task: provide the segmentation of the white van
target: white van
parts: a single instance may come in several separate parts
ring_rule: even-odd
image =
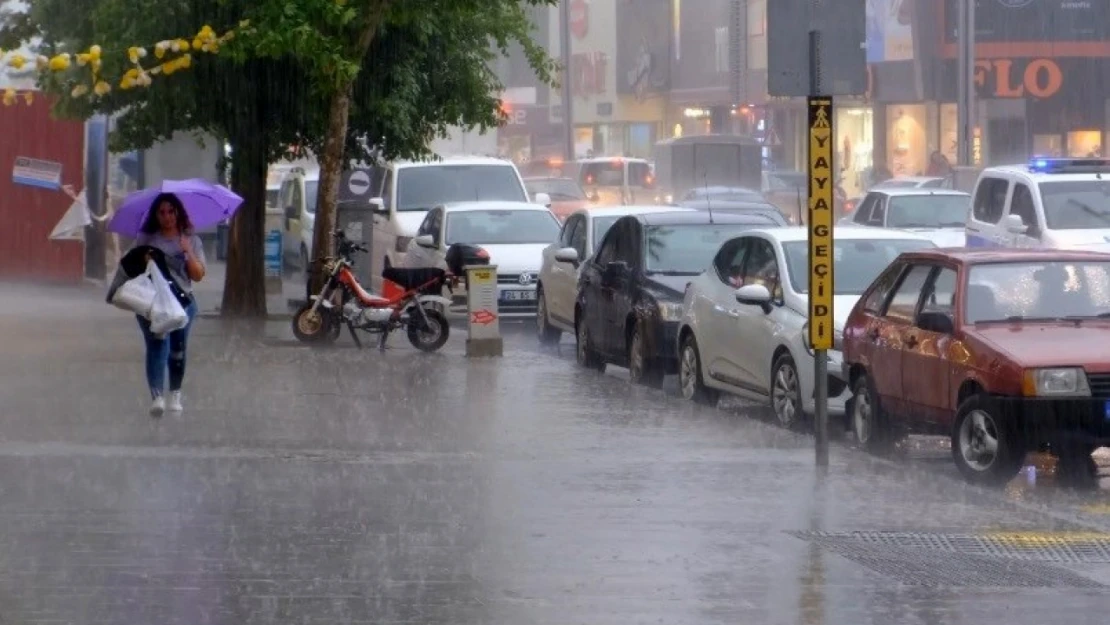
[[[285,264],[295,266],[303,271],[308,267],[308,262],[312,257],[313,236],[319,179],[319,170],[295,166],[287,169],[282,178],[277,199],[277,205],[283,213],[282,245]]]
[[[1035,158],[1027,165],[988,167],[981,172],[973,192],[972,208],[966,222],[966,246],[971,247],[1039,247],[1063,249],[1081,249],[1110,252],[1110,159],[1092,158]]]
[[[393,266],[404,266],[410,242],[430,209],[449,203],[490,200],[527,203],[533,200],[539,204],[550,205],[551,201],[546,193],[537,193],[535,198],[529,198],[522,178],[514,164],[506,160],[484,157],[446,157],[440,160],[416,162],[406,161],[390,163],[382,167],[382,175],[374,175],[371,184],[371,194],[379,181],[380,189],[369,202],[375,206],[373,235],[369,246],[371,250],[370,269],[374,288],[380,288],[380,275],[387,257]]]

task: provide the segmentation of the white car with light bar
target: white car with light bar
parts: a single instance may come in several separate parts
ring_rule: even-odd
[[[672,212],[691,210],[669,206],[649,206],[624,206],[583,209],[571,214],[564,223],[557,239],[543,250],[538,282],[537,331],[541,342],[550,344],[559,341],[562,332],[574,333],[574,309],[577,296],[578,281],[582,263],[595,253],[598,245],[608,230],[619,218],[627,215]]]
[[[967,247],[1037,247],[1110,252],[1110,158],[1035,158],[1027,164],[985,168],[979,176],[972,197],[972,208],[966,220]]]
[[[446,267],[446,251],[451,244],[460,243],[477,245],[489,252],[491,265],[497,265],[499,315],[505,318],[527,318],[536,315],[537,277],[539,273],[543,249],[558,237],[561,225],[552,212],[543,205],[515,202],[465,202],[436,207],[429,211],[408,248],[406,258],[407,267]]]
[[[970,206],[971,195],[960,191],[941,189],[913,188],[873,188],[867,194],[853,214],[840,220],[838,225],[853,225],[904,230],[927,236],[940,247],[964,247],[966,222]]]
[[[751,399],[769,401],[780,426],[793,427],[814,410],[814,352],[809,342],[807,317],[809,275],[807,230],[802,227],[753,229],[723,243],[709,268],[686,287],[678,336],[679,380],[683,397],[712,406],[722,392]],[[829,413],[842,416],[851,393],[842,378],[839,345],[843,324],[859,297],[877,276],[902,252],[937,246],[926,237],[908,232],[846,226],[836,228],[833,247],[835,348],[827,351],[829,378]]]

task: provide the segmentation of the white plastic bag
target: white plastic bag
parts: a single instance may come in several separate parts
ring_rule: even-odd
[[[149,261],[145,272],[134,278],[128,280],[118,287],[112,297],[111,303],[120,309],[137,314],[149,319],[152,307],[156,297],[156,288],[152,278],[153,273],[161,275],[154,261]]]
[[[159,269],[155,268],[151,274],[151,280],[155,288],[155,296],[150,312],[151,332],[156,335],[163,335],[184,328],[189,322],[188,315],[173,293],[169,284]]]

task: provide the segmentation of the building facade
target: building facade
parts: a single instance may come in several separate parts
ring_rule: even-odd
[[[721,133],[753,136],[763,142],[766,166],[781,169],[804,169],[807,136],[804,99],[771,97],[767,93],[767,0],[568,0],[570,11],[572,113],[576,156],[601,155],[649,156],[653,143],[670,137]],[[977,59],[974,80],[978,97],[973,166],[1020,161],[1033,154],[1082,156],[1102,154],[1110,133],[1110,2],[1077,2],[1073,0],[979,0],[977,7]],[[956,165],[956,0],[867,0],[866,37],[869,88],[858,97],[837,97],[835,110],[837,163],[844,189],[851,195],[866,188],[877,176],[926,174],[936,153]],[[507,124],[498,132],[503,153],[530,157],[562,155],[562,115],[558,91],[537,85],[523,58],[511,60],[506,82]],[[553,56],[559,57],[559,9],[542,9],[536,28]]]

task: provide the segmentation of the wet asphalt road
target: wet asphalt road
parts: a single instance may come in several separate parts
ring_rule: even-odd
[[[399,335],[391,351],[291,347],[285,322],[249,329],[201,319],[191,344],[185,414],[154,420],[146,415],[139,336],[133,320],[99,302],[100,291],[51,291],[0,287],[0,403],[5,413],[0,448],[0,623],[224,623],[633,624],[805,624],[1105,623],[1110,604],[1110,497],[1051,486],[993,491],[970,487],[953,478],[942,453],[927,448],[908,461],[875,460],[841,443],[834,446],[829,476],[815,474],[811,437],[779,430],[738,407],[715,410],[694,407],[671,394],[631,387],[622,369],[599,375],[576,368],[567,338],[560,351],[541,351],[526,332],[508,329],[504,359],[466,361],[459,330],[441,355],[417,355]]]

